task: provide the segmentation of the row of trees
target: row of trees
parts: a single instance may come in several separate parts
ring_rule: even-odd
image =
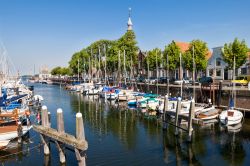
[[[95,42],[91,44],[87,47],[78,52],[74,53],[69,62],[69,67],[65,68],[57,67],[52,70],[51,75],[67,75],[81,73],[89,73],[91,72],[95,74],[106,69],[108,74],[124,69],[124,56],[125,58],[125,66],[128,71],[133,67],[137,66],[138,62],[138,48],[136,39],[134,31],[127,31],[122,37],[117,40],[100,40]],[[157,48],[151,50],[146,53],[147,55],[143,62],[143,67],[147,70],[148,67],[151,70],[156,70],[156,65],[167,69],[167,67],[172,71],[176,69],[180,66],[180,55],[182,52],[182,66],[186,69],[192,71],[193,69],[193,58],[194,56],[195,67],[196,71],[204,71],[207,66],[209,50],[206,43],[200,40],[194,40],[189,43],[189,48],[183,53],[178,46],[174,41],[167,45],[163,51]],[[234,56],[236,60],[236,68],[238,68],[244,64],[246,60],[247,54],[249,50],[244,40],[240,41],[236,38],[232,43],[226,44],[224,45],[223,54],[223,60],[228,64],[228,68],[232,70],[233,63]],[[168,58],[168,67],[167,65],[166,60]]]
[[[167,68],[166,58],[167,59],[168,58],[168,65],[169,70],[174,70],[178,68],[181,65],[186,68],[188,70],[192,70],[193,68],[193,53],[194,55],[194,60],[196,64],[196,70],[201,71],[201,70],[205,70],[207,65],[207,61],[206,56],[208,56],[209,52],[208,48],[206,43],[200,40],[194,40],[190,42],[188,50],[183,53],[181,51],[181,50],[175,42],[176,41],[172,41],[169,45],[165,46],[165,48],[163,52],[158,48],[156,48],[148,52],[146,57],[144,60],[144,68],[146,68],[148,64],[149,65],[149,69],[152,70],[156,69],[156,64],[165,68]],[[181,53],[182,55],[183,62],[184,63],[180,64],[180,57]]]

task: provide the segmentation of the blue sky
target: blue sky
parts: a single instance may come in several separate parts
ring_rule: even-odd
[[[250,12],[249,8],[250,4],[249,0],[188,0],[0,0],[0,39],[4,44],[8,52],[8,56],[12,59],[16,69],[23,74],[32,74],[34,64],[38,73],[39,66],[46,65],[50,68],[57,66],[67,66],[72,54],[93,42],[100,39],[117,39],[126,32],[126,25],[128,17],[128,8],[132,7],[132,17],[133,27],[137,37],[138,45],[142,50],[148,50],[156,47],[163,48],[173,40],[189,42],[194,39],[200,39],[207,42],[209,48],[220,46],[227,42],[231,42],[236,37],[243,40],[244,38],[250,48]]]

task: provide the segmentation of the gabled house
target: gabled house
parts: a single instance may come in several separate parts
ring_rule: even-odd
[[[222,52],[222,47],[215,47],[214,49],[213,47],[213,52],[211,57],[209,58],[206,72],[206,76],[209,76],[214,78],[215,79],[226,80],[230,78],[231,78],[231,72],[228,72],[227,68],[227,64],[223,61]]]
[[[213,79],[222,80],[231,80],[233,77],[233,70],[228,70],[227,67],[227,63],[223,61],[222,52],[222,48],[224,47],[214,47],[213,50],[212,56],[209,58],[206,72],[206,76],[209,76],[215,78]],[[248,52],[246,63],[241,66],[240,68],[235,71],[236,76],[239,75],[250,75],[250,52]]]

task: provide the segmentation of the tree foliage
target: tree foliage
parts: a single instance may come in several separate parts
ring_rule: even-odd
[[[190,42],[190,45],[188,50],[187,50],[183,56],[184,63],[184,67],[189,70],[193,70],[193,53],[194,51],[194,55],[195,65],[196,71],[201,71],[206,69],[207,65],[207,59],[209,52],[208,48],[206,43],[200,40],[194,40]]]
[[[56,67],[51,70],[51,74],[54,75],[71,75],[71,72],[69,68],[65,67],[62,67],[58,66]]]
[[[163,53],[164,55],[164,59],[166,60],[168,55],[168,60],[169,70],[174,70],[179,67],[180,63],[180,55],[181,51],[179,47],[176,45],[175,41],[172,41],[167,47],[166,45]],[[167,68],[167,64],[166,63],[165,68]]]
[[[137,54],[138,50],[137,43],[135,39],[135,33],[132,31],[127,31],[122,37],[117,40],[99,40],[89,45],[89,46],[74,54],[69,62],[69,65],[72,70],[74,74],[78,73],[78,59],[79,61],[79,72],[81,73],[84,71],[88,71],[89,67],[89,58],[90,60],[93,68],[99,69],[99,57],[100,59],[100,70],[104,71],[104,67],[105,53],[106,55],[106,65],[107,72],[113,72],[117,70],[118,64],[118,54],[120,50],[121,63],[121,67],[123,63],[123,52],[125,49],[126,59],[126,68],[130,68],[131,57],[135,65],[137,62]]]
[[[234,43],[225,44],[224,47],[224,51],[222,53],[223,60],[228,64],[228,68],[231,69],[233,69],[234,58],[235,56],[235,68],[237,69],[245,63],[246,61],[247,56],[248,48],[244,40],[240,41],[236,38],[235,38],[233,42]]]
[[[156,48],[148,52],[146,57],[145,58],[143,64],[144,62],[144,67],[147,71],[147,69],[149,65],[149,70],[153,70],[156,69],[156,61],[157,59],[157,63],[158,67],[159,67],[162,60],[161,54],[161,50],[158,48]]]

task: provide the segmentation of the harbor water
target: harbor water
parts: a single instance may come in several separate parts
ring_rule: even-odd
[[[83,116],[85,133],[86,139],[88,143],[87,157],[86,161],[87,165],[112,165],[116,166],[121,165],[200,165],[250,165],[250,120],[246,118],[243,121],[244,124],[226,128],[217,123],[213,125],[195,126],[192,143],[187,143],[187,133],[181,130],[179,136],[174,136],[174,127],[169,125],[167,130],[162,130],[161,120],[156,118],[145,117],[134,109],[128,109],[124,106],[116,104],[112,102],[105,102],[97,97],[93,96],[84,96],[78,93],[66,91],[59,86],[54,85],[34,84],[34,93],[44,96],[43,105],[46,105],[51,113],[51,126],[56,129],[56,111],[58,107],[63,109],[65,128],[65,132],[75,135],[75,116],[77,112],[81,112]],[[59,160],[58,151],[55,144],[50,143],[51,155],[44,157],[40,136],[32,129],[21,145],[13,140],[8,149],[0,151],[0,165],[23,165],[27,166],[32,165],[52,165],[60,165]],[[66,165],[77,165],[77,162],[74,151],[66,149]],[[35,115],[31,117],[35,121]]]

